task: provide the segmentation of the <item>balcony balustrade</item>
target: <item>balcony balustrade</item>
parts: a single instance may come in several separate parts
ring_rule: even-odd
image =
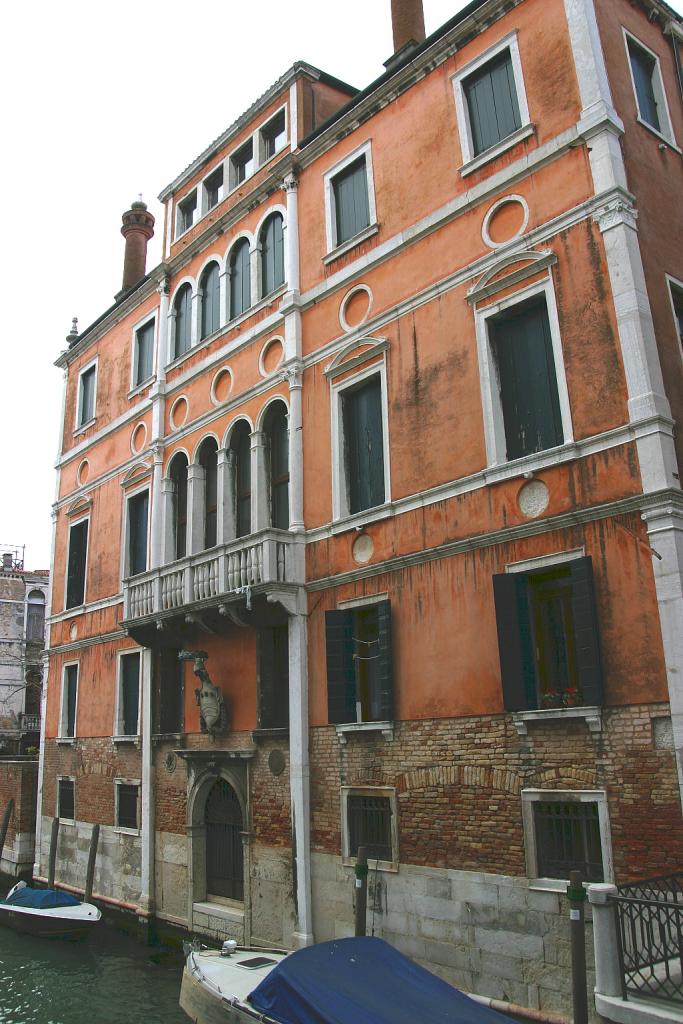
[[[303,538],[282,530],[268,529],[189,556],[125,580],[123,585],[124,605],[124,621],[130,622],[187,610],[194,606],[219,603],[221,599],[239,596],[252,590],[267,591],[272,586],[301,583],[303,579]]]

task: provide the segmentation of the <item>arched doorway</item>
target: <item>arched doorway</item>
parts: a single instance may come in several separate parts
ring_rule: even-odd
[[[240,803],[235,791],[225,779],[218,779],[211,788],[206,802],[205,813],[206,837],[206,883],[207,897],[216,896],[240,901],[244,900],[243,844],[242,840],[243,820]]]

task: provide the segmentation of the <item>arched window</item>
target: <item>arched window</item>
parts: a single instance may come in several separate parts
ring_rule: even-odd
[[[191,346],[191,318],[192,298],[191,285],[185,284],[178,290],[173,303],[174,324],[173,333],[173,359],[177,358],[189,350]]]
[[[198,460],[204,471],[204,548],[208,549],[216,545],[217,541],[217,453],[218,447],[214,438],[208,438],[201,444]]]
[[[242,239],[234,246],[230,260],[230,315],[232,320],[248,309],[251,304],[250,265],[250,247],[247,239]]]
[[[28,602],[26,628],[26,640],[30,641],[43,643],[45,630],[45,597],[41,590],[32,590],[28,596]]]
[[[232,431],[230,446],[234,454],[234,480],[236,536],[240,537],[251,533],[251,446],[250,429],[247,421],[240,421]]]
[[[264,297],[282,285],[285,279],[284,270],[284,254],[283,221],[281,214],[275,213],[267,219],[262,229],[260,237],[261,293]]]
[[[187,552],[187,522],[188,474],[188,461],[185,453],[177,453],[171,461],[169,475],[174,486],[173,499],[173,515],[174,557],[178,559],[184,557]]]
[[[270,494],[270,522],[273,527],[285,530],[289,528],[289,458],[287,409],[283,402],[275,402],[268,411],[265,422],[268,451],[268,470]]]
[[[219,328],[219,268],[217,263],[212,262],[205,269],[200,280],[201,322],[201,339],[205,338]]]

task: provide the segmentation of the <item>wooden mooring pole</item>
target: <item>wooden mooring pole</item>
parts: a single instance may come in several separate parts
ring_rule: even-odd
[[[0,859],[2,858],[7,832],[14,808],[14,799],[10,798],[5,809],[5,810],[0,828]]]
[[[59,828],[59,817],[54,817],[52,823],[50,842],[48,876],[48,888],[54,888],[56,859]]]
[[[100,828],[99,824],[94,824],[92,830],[90,843],[89,856],[87,867],[84,901],[89,902],[91,901],[93,885],[95,867]]]
[[[569,899],[572,975],[573,1019],[574,1024],[587,1024],[588,1018],[585,943],[585,931],[584,908],[586,894],[582,884],[582,876],[580,871],[571,871],[567,892]]]
[[[367,889],[368,872],[366,847],[361,845],[358,849],[355,870],[355,936],[366,936]]]

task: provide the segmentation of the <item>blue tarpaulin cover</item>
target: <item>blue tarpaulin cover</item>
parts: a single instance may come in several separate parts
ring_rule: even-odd
[[[252,1007],[284,1024],[455,1024],[509,1024],[509,1018],[476,1002],[406,957],[383,940],[374,936],[335,940],[304,948],[283,959],[248,997]]]
[[[36,889],[26,886],[19,889],[5,900],[5,904],[34,909],[50,909],[73,906],[78,906],[81,902],[69,893],[53,889]]]

